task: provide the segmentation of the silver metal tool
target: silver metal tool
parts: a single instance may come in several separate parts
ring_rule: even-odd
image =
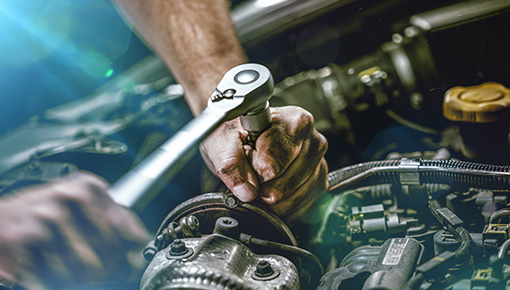
[[[264,66],[257,64],[244,64],[233,68],[226,73],[209,99],[207,107],[201,114],[191,121],[153,153],[132,170],[119,179],[109,190],[109,194],[115,202],[124,206],[140,210],[155,197],[164,186],[163,180],[167,181],[178,173],[191,157],[192,150],[223,122],[243,115],[242,124],[250,132],[251,142],[271,124],[268,99],[272,96],[274,83],[270,71]]]

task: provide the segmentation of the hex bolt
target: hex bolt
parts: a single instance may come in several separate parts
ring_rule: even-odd
[[[230,192],[229,191],[224,194],[223,198],[225,206],[229,208],[235,208],[240,205],[241,202]]]
[[[186,246],[183,241],[179,239],[175,239],[170,245],[170,252],[169,252],[171,256],[181,256],[186,254],[189,250]]]
[[[271,265],[268,261],[262,260],[264,261],[259,261],[256,266],[256,268],[255,275],[258,277],[266,277],[270,276],[274,274],[274,271]]]
[[[236,202],[234,198],[232,197],[228,197],[225,199],[225,203],[227,207],[231,208],[236,206]]]

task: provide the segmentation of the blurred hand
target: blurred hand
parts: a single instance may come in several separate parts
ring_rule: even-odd
[[[326,138],[314,129],[313,116],[302,108],[289,106],[287,107],[271,108],[273,120],[271,126],[259,136],[253,148],[247,145],[248,133],[242,128],[239,118],[227,122],[221,126],[207,139],[202,143],[201,151],[207,165],[241,201],[248,202],[258,198],[267,203],[274,212],[287,220],[291,221],[307,209],[324,193],[327,186],[327,165],[323,156],[328,148]]]
[[[111,281],[125,281],[135,272],[140,271],[144,264],[141,258],[141,249],[150,238],[140,220],[128,210],[114,203],[106,193],[108,186],[105,182],[92,174],[78,173],[55,182],[25,189],[19,192],[0,199],[0,277],[13,281],[28,289],[51,289],[94,282]]]

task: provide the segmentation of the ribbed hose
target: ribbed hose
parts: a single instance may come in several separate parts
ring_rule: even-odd
[[[510,166],[505,166],[475,163],[462,161],[446,160],[423,160],[415,161],[410,167],[409,163],[403,164],[403,160],[410,161],[406,159],[396,160],[373,161],[350,166],[328,173],[329,191],[371,185],[389,183],[400,185],[402,174],[414,175],[418,178],[419,184],[437,184],[460,185],[488,189],[510,189]]]
[[[422,160],[421,163],[424,170],[420,170],[420,181],[424,183],[460,184],[478,188],[489,189],[508,189],[510,186],[510,166],[493,165],[451,160]]]
[[[398,114],[392,110],[389,109],[385,111],[385,114],[389,117],[394,121],[402,125],[410,128],[417,131],[433,135],[438,135],[439,131],[435,129],[429,128],[418,124],[408,120]]]
[[[349,179],[364,173],[369,170],[374,168],[389,167],[396,167],[400,164],[400,160],[384,160],[382,161],[374,161],[362,163],[357,164],[349,166],[333,171],[328,174],[328,181],[330,185],[330,188],[341,182]],[[390,182],[379,182],[375,184],[393,183],[391,179],[389,179]],[[385,178],[382,175],[381,178]]]

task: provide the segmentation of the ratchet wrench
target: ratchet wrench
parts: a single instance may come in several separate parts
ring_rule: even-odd
[[[123,176],[111,186],[108,192],[114,201],[121,205],[139,210],[143,209],[159,192],[164,186],[163,180],[167,181],[176,175],[192,157],[193,149],[225,121],[241,116],[241,122],[243,126],[249,133],[249,142],[253,144],[257,136],[263,132],[272,123],[268,99],[272,96],[274,84],[271,73],[265,66],[250,63],[237,66],[229,70],[223,77],[210,97],[206,109],[133,169]]]

